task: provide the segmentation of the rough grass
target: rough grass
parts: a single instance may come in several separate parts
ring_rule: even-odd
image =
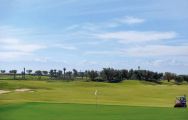
[[[36,90],[33,93],[25,92],[21,93],[13,92],[6,94],[0,94],[0,104],[16,103],[31,102],[40,102],[63,103],[74,103],[95,104],[96,102],[94,93],[97,88],[98,92],[98,103],[101,104],[119,105],[140,106],[149,106],[168,107],[172,107],[174,104],[175,96],[179,96],[188,93],[188,89],[187,84],[179,85],[174,84],[173,82],[169,83],[165,82],[161,84],[157,84],[148,82],[138,81],[125,81],[122,83],[101,83],[89,82],[73,81],[69,82],[57,81],[27,81],[19,80],[21,81],[15,80],[0,80],[0,89],[5,90],[11,90],[19,88],[27,88]]]
[[[28,103],[26,104],[2,105],[0,107],[0,120],[187,120],[188,118],[187,110],[185,109],[162,108],[152,107],[133,107],[127,106],[105,105],[100,105],[96,107],[95,105],[77,104],[64,104],[36,103]]]

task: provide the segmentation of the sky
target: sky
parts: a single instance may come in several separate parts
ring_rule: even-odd
[[[112,67],[116,69],[137,69],[139,65],[143,69],[159,72],[173,72],[179,74],[188,74],[188,17],[187,13],[188,9],[188,0],[92,0],[9,0],[0,0],[0,69],[5,70],[17,69],[21,71],[25,66],[26,69],[41,70],[59,69],[61,70],[65,67],[69,70],[75,69],[83,71],[88,69],[100,70],[107,67]]]

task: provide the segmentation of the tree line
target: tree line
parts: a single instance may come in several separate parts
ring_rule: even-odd
[[[178,75],[174,73],[169,72],[161,73],[155,72],[148,70],[140,70],[140,67],[138,70],[130,69],[131,70],[124,69],[118,70],[120,69],[108,68],[102,68],[104,69],[100,71],[92,70],[87,70],[83,72],[75,70],[74,68],[72,71],[67,71],[65,67],[61,70],[51,69],[50,71],[42,70],[35,70],[37,71],[30,70],[26,70],[24,67],[24,70],[20,73],[19,74],[17,70],[11,70],[7,72],[4,70],[0,70],[0,74],[3,75],[12,75],[14,80],[15,79],[27,79],[26,76],[27,75],[33,76],[37,76],[38,79],[42,79],[44,76],[52,80],[75,80],[79,78],[89,81],[105,82],[116,83],[120,82],[124,80],[138,80],[149,81],[157,83],[160,83],[161,80],[168,80],[169,83],[171,80],[175,80],[178,83],[180,83],[184,81],[188,82],[188,75]],[[15,76],[21,76],[21,78],[20,77],[18,78]]]

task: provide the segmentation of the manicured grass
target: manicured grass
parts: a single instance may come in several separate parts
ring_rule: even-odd
[[[0,108],[0,120],[187,120],[188,118],[188,113],[187,109],[162,108],[154,107],[133,107],[127,106],[105,105],[99,105],[96,107],[95,105],[77,104],[65,104],[43,103],[24,103],[26,104],[1,105]]]
[[[130,80],[132,81],[125,81],[122,83],[101,83],[91,82],[73,81],[69,82],[61,81],[47,81],[25,80],[0,80],[0,90],[7,90],[12,92],[5,94],[0,94],[0,120],[188,120],[188,109],[175,109],[173,108],[175,97],[181,95],[188,93],[188,84],[177,85],[172,82],[169,83],[165,81],[161,84],[157,84],[148,82]],[[16,92],[13,90],[21,88],[28,88],[33,90],[35,92]],[[95,105],[96,101],[96,97],[94,93],[97,88],[98,92],[98,106]]]
[[[173,107],[174,103],[175,97],[188,93],[188,84],[178,85],[173,84],[175,83],[168,83],[164,82],[161,85],[153,83],[140,81],[125,81],[122,83],[101,83],[91,82],[73,81],[69,82],[57,81],[39,81],[9,80],[0,80],[0,89],[6,90],[10,90],[13,92],[6,94],[0,94],[0,104],[16,103],[29,102],[40,102],[63,103],[76,103],[91,104],[95,104],[95,97],[94,93],[97,88],[98,92],[98,100],[99,104],[119,105],[140,106],[148,106],[169,107]],[[34,89],[35,92],[27,92],[19,93],[13,91],[13,90],[17,88],[27,88]]]

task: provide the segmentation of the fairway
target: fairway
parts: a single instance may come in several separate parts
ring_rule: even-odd
[[[73,81],[69,82],[57,81],[33,81],[35,80],[27,81],[4,80],[0,81],[0,86],[1,90],[9,91],[10,93],[0,94],[0,120],[152,120],[188,120],[188,109],[175,109],[173,108],[175,96],[181,95],[183,93],[188,93],[187,84],[177,85],[173,83],[167,83],[157,84],[148,82],[140,81],[135,81],[133,80],[115,84],[111,83],[99,83],[93,82]],[[18,89],[22,89],[27,88],[33,91],[18,92],[14,90]],[[96,107],[96,97],[94,93],[97,88],[98,92],[98,104]]]
[[[182,85],[176,85],[173,83],[167,83],[157,84],[149,82],[131,80],[123,81],[125,82],[115,84],[111,83],[84,82],[80,81],[62,82],[64,81],[30,81],[8,80],[0,81],[0,86],[1,90],[7,90],[12,92],[5,94],[0,94],[0,104],[14,103],[31,102],[40,102],[63,103],[72,103],[91,104],[95,104],[96,102],[94,93],[97,88],[98,92],[98,104],[118,105],[139,106],[164,107],[174,107],[175,97],[177,96],[188,93],[187,83]],[[35,92],[16,92],[13,90],[21,88],[28,88],[33,90]]]
[[[27,104],[6,105],[0,106],[0,120],[186,120],[188,117],[188,113],[186,109],[161,108],[147,107],[131,107],[127,106],[105,105],[100,105],[96,107],[95,105],[79,104],[64,104],[42,103],[25,103]]]

